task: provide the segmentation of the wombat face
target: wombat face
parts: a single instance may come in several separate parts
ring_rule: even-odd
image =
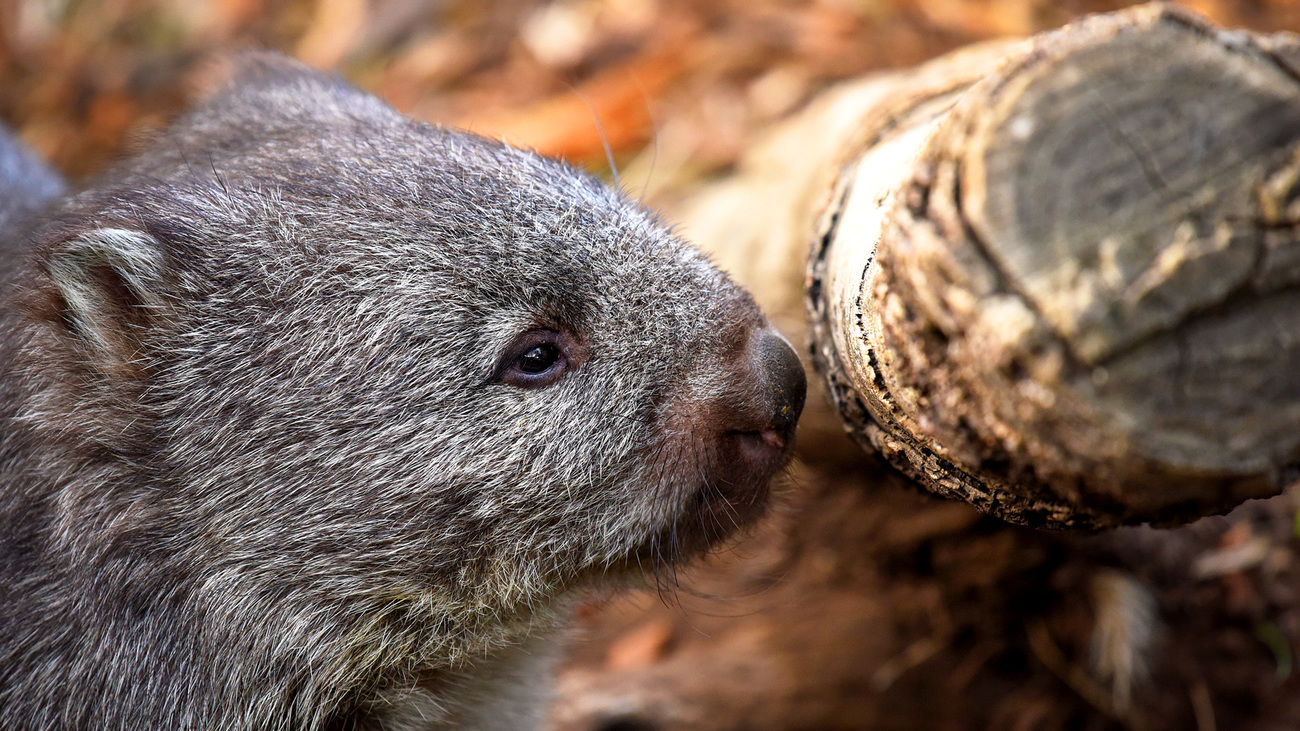
[[[803,373],[790,347],[772,331],[750,297],[641,208],[565,165],[487,140],[406,120],[370,97],[273,58],[251,61],[237,85],[179,124],[139,158],[71,202],[58,223],[43,230],[51,328],[79,364],[67,378],[86,433],[132,463],[131,478],[96,487],[95,499],[66,500],[69,511],[120,510],[93,549],[126,560],[160,561],[187,576],[194,590],[264,597],[310,597],[341,606],[352,600],[498,608],[536,602],[587,575],[676,560],[708,547],[759,514],[770,478],[786,462],[804,391]]]

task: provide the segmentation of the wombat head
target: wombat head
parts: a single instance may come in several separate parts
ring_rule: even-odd
[[[769,479],[785,464],[804,395],[804,375],[790,346],[771,330],[750,296],[643,209],[567,165],[485,139],[408,120],[369,96],[278,58],[247,59],[236,83],[172,129],[137,158],[73,200],[38,235],[49,283],[31,307],[55,344],[44,366],[59,385],[49,399],[71,417],[50,428],[92,446],[105,467],[59,498],[67,545],[111,569],[132,602],[199,607],[230,643],[251,643],[254,623],[275,623],[286,646],[349,641],[370,646],[393,626],[422,627],[422,650],[407,642],[386,652],[455,653],[457,627],[478,643],[485,624],[522,613],[585,576],[675,560],[712,545],[760,512]],[[342,628],[319,638],[319,622],[304,615],[331,617]]]

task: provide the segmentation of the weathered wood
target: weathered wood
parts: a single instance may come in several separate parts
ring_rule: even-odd
[[[906,75],[891,78],[894,91],[863,114],[822,217],[807,280],[816,358],[849,430],[923,485],[1013,521],[1042,526],[1100,526],[1143,521],[1180,522],[1276,492],[1295,477],[1300,457],[1300,95],[1293,39],[1219,30],[1184,12],[1162,5],[1095,17],[1018,45],[997,62],[951,67],[944,83],[909,84]]]

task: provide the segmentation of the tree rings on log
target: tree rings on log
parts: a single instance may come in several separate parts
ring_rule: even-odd
[[[816,360],[852,433],[926,487],[1017,523],[1059,527],[1096,527],[1150,521],[1169,525],[1224,511],[1247,499],[1271,496],[1296,478],[1300,454],[1300,85],[1293,38],[1220,30],[1183,11],[1159,4],[1092,18],[1017,45],[994,70],[954,82],[952,94],[905,98],[863,118],[864,139],[847,154],[812,252],[807,286]]]

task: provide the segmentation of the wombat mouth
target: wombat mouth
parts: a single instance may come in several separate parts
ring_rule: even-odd
[[[793,454],[793,432],[766,429],[757,431],[732,431],[720,435],[718,470],[695,485],[688,495],[682,498],[667,525],[633,552],[629,559],[629,565],[643,569],[648,566],[667,568],[688,562],[719,548],[729,540],[752,528],[766,513],[772,498],[771,482],[789,463]]]
[[[775,429],[764,429],[755,431],[731,431],[724,435],[744,453],[743,458],[752,463],[759,464],[770,462],[775,464],[774,472],[784,466],[791,456],[791,438],[789,434],[782,433]]]

